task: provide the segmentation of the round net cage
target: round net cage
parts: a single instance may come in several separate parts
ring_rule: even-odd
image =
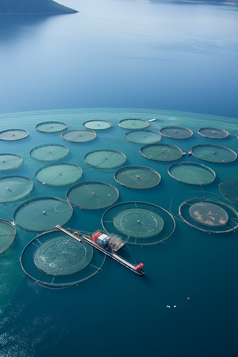
[[[167,144],[157,143],[159,144],[151,144],[143,146],[140,150],[140,154],[148,159],[156,161],[164,161],[162,162],[174,161],[180,159],[184,154],[181,149],[175,146]]]
[[[56,121],[45,121],[47,122],[42,122],[36,125],[35,129],[40,132],[45,133],[55,133],[62,132],[62,131],[67,129],[67,125],[65,123]]]
[[[137,245],[151,245],[160,243],[169,238],[173,233],[175,229],[175,221],[172,215],[164,209],[156,205],[144,202],[126,202],[115,205],[107,210],[102,217],[102,227],[109,233],[114,233],[120,236],[124,242]]]
[[[73,130],[67,130],[62,133],[61,136],[64,140],[71,142],[78,143],[82,143],[94,140],[96,137],[96,133],[92,130],[79,129],[75,129]]]
[[[174,139],[185,139],[189,138],[193,136],[193,133],[190,129],[176,126],[167,126],[169,127],[164,127],[160,129],[160,134],[163,136]]]
[[[81,178],[83,173],[82,169],[76,165],[70,164],[64,163],[66,164],[59,164],[49,165],[39,169],[36,173],[35,176],[37,180],[41,183],[45,185],[54,186],[62,186],[70,184],[75,182]]]
[[[180,205],[179,210],[179,215],[183,221],[192,227],[207,233],[226,233],[230,232],[234,230],[238,227],[238,214],[233,208],[222,202],[206,198],[194,198],[185,201]]]
[[[39,197],[37,198],[31,199],[18,206],[14,213],[13,217],[16,224],[22,228],[33,231],[41,231],[53,229],[57,225],[63,225],[69,221],[73,213],[72,207],[68,201],[59,198],[53,197]]]
[[[99,209],[107,207],[111,205],[116,202],[119,196],[118,190],[113,186],[107,183],[99,181],[87,181],[75,185],[70,188],[67,193],[67,197],[72,205],[81,209]]]
[[[86,281],[98,273],[102,268],[106,256],[97,250],[95,250],[89,245],[84,242],[79,232],[72,231],[73,235],[79,240],[74,239],[61,232],[54,230],[40,234],[27,244],[22,253],[20,260],[21,266],[26,275],[40,285],[49,288],[56,289],[65,288]]]
[[[92,151],[86,154],[84,158],[84,161],[90,166],[101,169],[111,169],[120,166],[124,164],[126,160],[126,156],[122,153],[118,151],[106,149],[102,150],[98,150]]]
[[[231,180],[227,180],[220,183],[219,188],[221,194],[227,199],[233,203],[237,205],[238,205],[238,179],[229,179]]]
[[[30,154],[33,159],[40,161],[52,161],[61,159],[68,155],[69,151],[69,150],[66,146],[55,144],[47,144],[43,145],[37,146],[30,151]]]
[[[33,183],[31,179],[26,177],[20,176],[6,176],[0,178],[0,202],[2,203],[15,201],[20,199],[26,196],[32,191],[33,187]]]
[[[0,140],[5,141],[17,141],[22,140],[28,137],[30,133],[24,130],[18,129],[10,129],[12,130],[8,130],[2,131],[0,133]]]
[[[231,162],[236,160],[237,156],[237,154],[232,150],[228,148],[216,145],[213,145],[205,144],[203,145],[197,145],[192,147],[191,151],[192,155],[199,159],[210,162],[217,163],[226,163]]]
[[[113,124],[107,121],[97,120],[91,120],[86,122],[83,125],[85,129],[90,130],[99,131],[103,130],[107,130],[111,128]]]
[[[185,163],[174,164],[169,167],[168,172],[171,177],[176,180],[180,182],[192,185],[206,185],[212,183],[215,179],[216,175],[214,171],[208,167],[204,165],[190,162],[183,162]]]
[[[21,156],[13,154],[7,153],[5,154],[0,154],[0,171],[5,171],[9,170],[16,169],[21,166],[23,162],[23,158]]]
[[[217,139],[221,139],[225,138],[229,136],[229,133],[225,130],[217,128],[209,127],[206,127],[198,129],[198,134],[204,137],[208,138]]]
[[[132,130],[128,132],[125,135],[126,140],[127,140],[134,143],[142,144],[147,145],[145,144],[150,144],[158,142],[161,140],[161,135],[156,132],[148,130]]]
[[[154,187],[160,183],[161,179],[161,178],[160,174],[156,171],[150,168],[141,166],[128,166],[120,169],[115,172],[114,177],[116,181],[120,184],[129,188],[138,189],[146,189]]]
[[[119,126],[125,129],[132,130],[138,130],[147,128],[150,124],[148,121],[141,119],[136,119],[131,118],[127,119],[124,119],[119,122]]]
[[[15,239],[16,235],[16,230],[14,226],[9,222],[5,220],[1,219],[0,220],[0,254],[1,254],[7,250],[13,243]]]

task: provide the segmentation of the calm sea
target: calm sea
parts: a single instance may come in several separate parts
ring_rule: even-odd
[[[19,260],[23,248],[37,234],[17,227],[16,241],[0,258],[0,357],[37,356],[133,356],[137,355],[170,357],[237,356],[238,242],[237,232],[226,234],[209,234],[193,229],[178,219],[178,207],[185,198],[203,194],[207,197],[216,197],[224,202],[219,191],[220,182],[237,177],[237,161],[227,164],[208,163],[187,155],[179,160],[205,164],[216,172],[216,180],[202,189],[175,181],[167,173],[170,163],[162,163],[146,159],[139,154],[140,145],[125,141],[126,130],[117,125],[124,118],[158,119],[147,128],[158,132],[162,126],[180,126],[190,128],[194,134],[189,140],[174,140],[162,137],[162,142],[178,146],[187,154],[195,144],[218,144],[238,152],[238,141],[235,136],[238,131],[237,73],[238,51],[238,7],[227,6],[162,3],[154,1],[88,1],[64,0],[64,4],[79,10],[76,15],[54,16],[0,16],[0,69],[1,73],[0,130],[23,129],[29,132],[29,137],[21,141],[0,143],[1,153],[14,153],[23,156],[23,165],[15,170],[1,172],[1,176],[14,175],[27,176],[33,180],[34,188],[28,196],[20,201],[0,205],[0,218],[13,222],[13,212],[24,200],[44,196],[53,196],[65,199],[69,185],[58,188],[41,185],[35,178],[36,171],[46,163],[31,159],[30,150],[36,146],[52,142],[69,147],[69,155],[58,162],[78,164],[83,170],[82,180],[100,180],[114,185],[119,191],[118,203],[129,201],[144,201],[158,205],[173,213],[176,219],[176,229],[173,235],[162,244],[144,247],[139,245],[130,247],[135,261],[144,263],[146,275],[140,278],[108,258],[101,271],[93,278],[79,285],[57,291],[41,287],[24,275]],[[133,190],[119,185],[114,179],[115,169],[106,171],[90,167],[84,162],[84,154],[95,149],[114,149],[123,152],[127,159],[125,165],[141,165],[153,168],[161,174],[162,181],[157,187],[147,190]],[[97,139],[84,144],[65,142],[59,133],[45,134],[35,131],[36,124],[46,121],[60,121],[66,123],[69,129],[83,128],[83,122],[96,119],[110,121],[113,125],[111,129],[97,133]],[[101,218],[105,210],[90,211],[74,208],[72,219],[64,226],[93,231],[101,226]],[[222,140],[206,139],[197,134],[198,128],[209,126],[226,129],[232,135]]]

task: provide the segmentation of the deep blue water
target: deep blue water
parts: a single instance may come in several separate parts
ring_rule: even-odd
[[[118,126],[119,121],[126,118],[159,119],[148,128],[155,131],[164,126],[175,125],[190,128],[194,133],[192,138],[180,141],[162,138],[162,142],[179,146],[186,154],[194,144],[204,143],[223,145],[237,152],[237,108],[238,14],[237,7],[131,1],[87,1],[65,0],[64,4],[80,10],[79,14],[60,16],[1,16],[0,54],[1,88],[0,113],[1,130],[17,128],[28,130],[30,135],[26,140],[10,143],[0,141],[1,153],[17,153],[25,160],[20,168],[6,172],[1,172],[1,176],[18,175],[30,177],[35,185],[33,191],[23,201],[0,205],[0,217],[12,222],[14,210],[26,199],[43,196],[66,198],[66,192],[71,185],[55,188],[41,185],[35,178],[35,172],[46,164],[32,159],[29,153],[34,146],[49,143],[65,144],[69,149],[69,155],[60,161],[79,165],[83,171],[83,180],[101,180],[116,186],[120,194],[118,203],[133,200],[151,202],[171,211],[176,216],[176,231],[166,242],[151,247],[131,246],[131,250],[137,262],[145,263],[146,277],[140,278],[107,258],[103,270],[93,278],[77,286],[55,291],[41,287],[25,276],[20,267],[19,258],[23,248],[37,234],[17,227],[17,237],[11,248],[0,256],[0,317],[0,356],[80,356],[99,355],[110,356],[159,355],[164,357],[181,356],[237,356],[237,270],[238,233],[208,234],[194,229],[177,219],[178,206],[184,199],[205,193],[206,197],[217,197],[224,202],[218,190],[219,182],[237,177],[237,161],[227,164],[208,163],[187,155],[179,160],[201,163],[211,167],[216,173],[215,181],[202,189],[177,182],[168,175],[167,170],[171,163],[160,163],[148,160],[139,154],[140,145],[126,141],[124,135],[126,131]],[[123,152],[127,158],[125,165],[141,165],[153,168],[161,174],[161,183],[153,189],[137,191],[121,186],[114,181],[114,170],[105,171],[89,167],[83,160],[85,153],[98,148],[116,149]],[[42,121],[56,120],[65,122],[69,129],[81,128],[84,122],[91,119],[109,120],[113,125],[110,130],[98,132],[96,140],[83,144],[65,142],[59,134],[43,134],[35,131],[35,125]],[[74,208],[73,218],[65,225],[73,228],[93,231],[100,227],[103,210],[89,211]],[[203,126],[212,126],[228,130],[231,136],[220,141],[203,138],[196,133]]]
[[[1,95],[0,112],[5,112],[67,108],[106,107],[151,108],[186,111],[237,117],[238,113],[237,96],[237,35],[238,30],[237,7],[186,4],[169,4],[156,2],[124,1],[113,0],[107,1],[91,1],[65,0],[65,4],[79,10],[78,14],[52,17],[42,16],[1,16],[0,27],[1,34],[0,38],[1,48],[0,66],[1,70]]]

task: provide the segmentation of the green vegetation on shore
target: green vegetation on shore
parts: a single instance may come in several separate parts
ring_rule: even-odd
[[[77,11],[59,4],[51,0],[0,0],[0,14],[65,14],[76,13]]]

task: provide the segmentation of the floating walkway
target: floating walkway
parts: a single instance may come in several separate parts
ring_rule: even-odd
[[[141,263],[136,266],[132,264],[123,258],[121,257],[112,250],[113,251],[110,251],[102,246],[100,246],[97,242],[93,241],[90,235],[88,235],[82,234],[82,239],[87,243],[98,250],[105,254],[122,265],[136,274],[140,276],[146,275],[145,274],[142,268],[143,264]],[[56,225],[56,229],[57,228],[66,234],[79,241],[81,241],[81,239],[74,234],[70,232],[58,225]]]

